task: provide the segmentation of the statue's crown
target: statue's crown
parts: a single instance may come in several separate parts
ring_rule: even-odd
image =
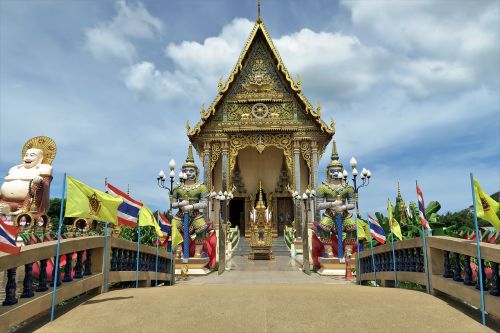
[[[189,167],[193,167],[197,169],[198,168],[194,161],[193,153],[192,148],[192,144],[189,144],[188,148],[188,152],[187,157],[185,162],[182,166],[182,168]]]
[[[326,168],[327,170],[332,167],[335,167],[343,169],[343,166],[339,159],[339,156],[337,152],[336,141],[333,141],[332,152],[331,156],[331,160],[329,164],[328,164]]]

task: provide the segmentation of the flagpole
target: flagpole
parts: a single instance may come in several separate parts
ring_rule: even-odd
[[[361,286],[361,276],[360,263],[360,245],[358,233],[358,222],[357,215],[359,214],[359,210],[357,208],[356,211],[355,218],[356,234],[357,254],[357,265],[356,269],[357,281]]]
[[[481,256],[480,243],[480,237],[477,218],[476,203],[475,193],[474,180],[472,172],[471,171],[470,175],[472,194],[473,208],[474,214],[474,218],[476,237],[478,265],[480,284],[481,305],[482,323],[484,325],[486,325],[485,310],[484,294],[483,277],[483,273]]]
[[[423,243],[423,251],[425,263],[426,281],[426,290],[429,295],[430,293],[430,277],[428,260],[427,251],[427,243],[426,239],[425,230],[422,223],[421,224]],[[416,181],[416,186],[418,189],[418,181]],[[422,201],[422,206],[423,204],[423,199]]]
[[[397,288],[398,284],[397,276],[396,265],[396,260],[394,244],[394,233],[391,228],[392,233],[391,234],[391,244],[392,248],[393,262],[393,267],[395,279],[395,288]]]
[[[171,268],[171,273],[170,286],[172,286],[175,278],[175,273],[173,257],[173,249],[172,234],[172,229],[171,229],[170,244],[171,244],[170,249],[170,253],[171,257],[170,261],[171,265],[170,270]],[[175,227],[173,221],[172,224],[171,228],[172,228]],[[168,246],[168,242],[167,240],[167,244]]]
[[[56,251],[56,257],[55,264],[53,268],[54,273],[52,297],[51,312],[51,317],[50,321],[54,321],[54,316],[56,301],[56,291],[58,279],[59,271],[59,262],[60,250],[61,234],[61,230],[63,222],[63,215],[65,199],[66,191],[66,172],[64,175],[62,190],[62,195],[60,210],[58,230],[58,235]]]
[[[138,276],[139,272],[140,254],[140,244],[141,228],[139,223],[138,226],[138,235],[137,248],[137,252],[136,269],[136,288],[138,288]]]
[[[104,252],[103,269],[104,277],[103,275],[104,285],[104,292],[108,292],[109,288],[108,283],[108,265],[109,261],[108,254],[108,222],[104,221]],[[108,182],[107,181],[107,177],[105,177],[105,189],[106,189],[105,193],[108,193],[107,186]]]
[[[396,260],[394,244],[394,233],[392,220],[389,219],[389,224],[391,231],[391,243],[393,259],[393,267],[395,279],[395,288],[397,288],[398,284],[396,266]],[[388,198],[388,205],[391,205],[392,207],[392,204]],[[392,218],[392,213],[390,217]],[[391,206],[391,210],[392,212],[392,208]]]
[[[159,286],[158,285],[158,265],[159,247],[159,243],[158,234],[156,237],[156,254],[155,271],[155,287]],[[157,219],[159,222],[160,217],[159,216],[159,210],[157,213]]]
[[[371,235],[371,224],[369,216],[368,216],[369,236],[371,252],[372,261],[374,277],[375,281],[375,286],[377,286],[377,276],[374,257],[373,245]]]
[[[108,292],[108,265],[109,261],[108,252],[108,222],[105,222],[104,227],[105,228],[104,233],[104,267],[103,265],[104,273],[104,292]]]

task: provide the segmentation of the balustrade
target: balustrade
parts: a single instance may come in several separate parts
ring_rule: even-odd
[[[23,247],[19,255],[0,253],[0,273],[7,271],[5,285],[5,297],[0,308],[0,331],[8,331],[10,326],[26,320],[50,308],[52,295],[49,291],[47,278],[49,272],[53,283],[55,274],[58,274],[57,289],[57,303],[92,290],[99,292],[103,290],[105,262],[107,262],[108,278],[108,283],[114,283],[124,281],[134,281],[137,259],[140,267],[139,278],[142,286],[148,286],[155,280],[156,256],[156,247],[140,245],[141,255],[137,258],[137,243],[115,238],[108,238],[108,257],[104,259],[104,236],[84,237],[61,240],[60,253],[60,261],[65,259],[65,264],[48,271],[49,261],[55,263],[57,241],[51,241]],[[162,247],[159,251],[158,266],[158,281],[170,281],[172,272],[170,254]],[[24,280],[16,282],[17,268],[24,266]],[[36,279],[37,285],[35,290],[33,279]],[[17,292],[22,284],[22,292]],[[72,259],[76,253],[76,260]],[[33,269],[37,267],[35,275]]]
[[[480,308],[479,278],[476,242],[457,238],[432,236],[427,238],[427,252],[429,267],[430,288],[434,292],[440,292],[451,295],[479,308]],[[380,245],[373,249],[377,279],[381,280],[383,285],[394,280],[394,258],[396,262],[396,268],[398,281],[406,281],[426,285],[427,281],[426,276],[423,243],[421,237],[409,240],[394,242],[395,252],[395,259],[392,252],[391,244]],[[481,248],[483,285],[485,293],[486,311],[496,316],[500,316],[500,278],[499,274],[500,254],[500,246],[492,244],[481,243]],[[361,273],[361,280],[374,280],[373,265],[371,261],[371,250],[367,249],[360,254],[363,269]]]

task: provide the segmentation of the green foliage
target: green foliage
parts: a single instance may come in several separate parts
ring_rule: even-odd
[[[51,198],[49,202],[49,208],[47,212],[47,214],[49,217],[53,226],[53,229],[55,225],[55,229],[57,233],[57,227],[59,222],[61,203],[61,199],[59,198]],[[73,222],[73,218],[64,218],[64,225],[71,225]],[[66,203],[66,199],[63,212],[63,216],[65,212]]]
[[[141,236],[140,243],[152,246],[156,241],[157,236],[154,227],[150,226],[141,226]],[[138,228],[134,227],[122,226],[120,234],[120,238],[131,241],[137,242],[138,238]]]
[[[406,223],[402,223],[401,218],[403,214],[400,200],[396,198],[396,206],[393,205],[393,216],[399,223],[403,237],[403,240],[408,239],[412,239],[417,237],[421,237],[421,229],[422,229],[419,217],[419,212],[417,204],[414,202],[410,202],[408,206],[410,214],[405,211]],[[444,225],[438,221],[437,213],[441,207],[440,203],[436,201],[431,201],[426,209],[426,213],[428,213],[429,221],[434,232],[443,234]],[[394,242],[398,240],[391,231],[389,224],[388,217],[385,217],[381,212],[376,212],[375,217],[384,230],[386,234],[387,241],[391,241],[394,236]]]
[[[462,233],[469,232],[474,230],[474,218],[472,206],[457,212],[448,212],[442,215],[437,214],[441,208],[441,204],[437,201],[431,201],[426,208],[425,216],[431,227],[434,236],[448,236],[457,237]],[[396,197],[396,203],[393,207],[393,216],[399,222],[404,239],[410,239],[421,236],[421,225],[419,217],[419,212],[417,203],[413,202],[409,202],[408,207],[411,214],[406,214],[406,224],[401,223],[401,217],[402,213],[400,200]],[[388,218],[379,212],[375,212],[375,216],[377,220],[383,228],[386,233],[387,241],[391,241],[392,234],[388,222]],[[486,221],[478,218],[478,223],[480,227],[490,227],[491,225]],[[500,192],[497,192],[490,197],[498,201],[500,198]],[[500,210],[497,214],[500,219]],[[374,240],[374,245],[379,243]]]

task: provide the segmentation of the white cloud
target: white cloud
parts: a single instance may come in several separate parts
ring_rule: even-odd
[[[137,93],[142,96],[147,98],[163,100],[170,99],[174,97],[185,98],[192,94],[194,90],[186,90],[187,86],[195,87],[199,84],[194,78],[187,76],[182,72],[161,72],[155,68],[155,65],[149,62],[141,62],[124,69],[124,82],[127,88]]]
[[[151,39],[155,33],[163,30],[163,24],[159,19],[152,16],[147,10],[141,2],[130,6],[124,1],[118,1],[116,5],[118,13],[111,21],[103,22],[92,28],[86,29],[86,48],[95,58],[100,59],[116,58],[125,60],[130,63],[137,57],[137,52],[135,46],[131,43],[130,38],[143,39]]]
[[[139,96],[144,98],[160,100],[177,99],[195,95],[205,100],[213,99],[216,93],[217,83],[220,77],[227,76],[235,63],[250,33],[253,23],[246,19],[236,18],[229,24],[225,26],[217,37],[208,37],[201,43],[194,41],[184,41],[178,44],[170,43],[165,49],[165,54],[174,64],[175,70],[160,71],[153,63],[145,62],[132,65],[125,69],[123,78],[126,86]]]
[[[274,42],[285,64],[291,73],[302,75],[304,89],[313,91],[318,95],[329,96],[333,99],[339,100],[349,100],[365,93],[377,82],[381,80],[383,71],[386,67],[385,63],[389,60],[387,52],[380,48],[371,48],[362,44],[356,36],[347,36],[340,33],[321,32],[317,33],[308,29],[303,29],[296,33],[275,39]]]
[[[482,83],[490,85],[499,85],[499,68],[500,46],[498,42],[500,38],[499,20],[500,14],[500,2],[492,0],[470,1],[341,1],[351,12],[354,32],[372,44],[381,45],[394,54],[397,66],[396,83],[400,83],[411,90],[415,89],[416,96],[427,97],[444,93],[461,92],[477,83],[479,77]]]

